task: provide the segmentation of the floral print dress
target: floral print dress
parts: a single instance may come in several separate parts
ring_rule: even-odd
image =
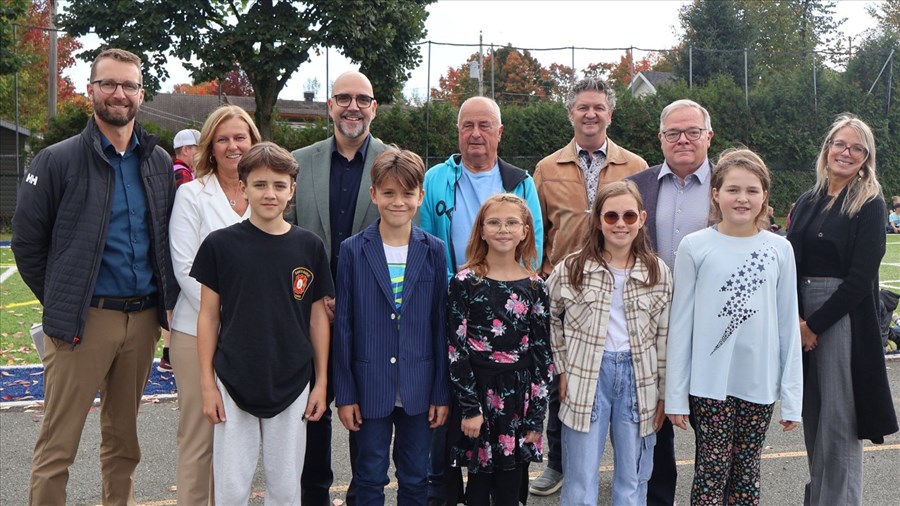
[[[548,400],[548,389],[553,369],[549,340],[549,325],[548,298],[543,280],[537,276],[513,281],[499,281],[477,276],[466,268],[451,279],[449,288],[448,329],[450,375],[454,393],[462,419],[483,415],[484,421],[478,438],[461,437],[450,441],[450,462],[453,467],[467,467],[470,472],[491,472],[495,469],[512,470],[521,463],[542,461],[542,439],[532,443],[524,443],[528,431],[541,433]]]

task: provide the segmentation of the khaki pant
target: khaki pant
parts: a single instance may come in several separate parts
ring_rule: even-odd
[[[170,340],[170,357],[178,388],[179,423],[177,437],[178,452],[177,475],[177,503],[187,505],[202,505],[211,504],[213,485],[212,476],[213,426],[203,414],[199,362],[196,337],[173,329]]]
[[[156,342],[160,334],[156,308],[130,313],[104,309],[89,308],[81,343],[76,346],[45,336],[44,379],[45,398],[43,422],[34,451],[30,484],[29,504],[42,506],[65,504],[68,469],[75,459],[86,418],[98,390],[101,395],[100,413],[101,437],[100,457],[104,505],[134,504],[134,472],[141,458],[137,432],[137,412],[148,379]]]

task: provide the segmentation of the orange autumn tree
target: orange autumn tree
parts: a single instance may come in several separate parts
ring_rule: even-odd
[[[48,0],[36,0],[31,2],[26,14],[21,18],[16,20],[17,28],[16,53],[25,60],[25,65],[18,71],[18,102],[20,123],[34,131],[44,131],[47,127],[49,116],[48,94],[49,60],[49,50],[50,38],[49,31],[39,28],[49,26],[50,8]],[[57,110],[68,104],[78,100],[78,92],[86,91],[87,82],[73,84],[70,78],[62,76],[64,72],[74,64],[74,53],[82,47],[81,43],[71,37],[60,34],[57,40]],[[15,119],[15,76],[11,74],[0,75],[0,117],[11,122]]]
[[[222,83],[222,93],[229,96],[254,96],[253,88],[245,72],[239,69],[235,69],[227,73]],[[218,80],[214,80],[193,84],[178,84],[174,86],[174,93],[178,94],[201,95],[217,95],[219,92],[219,84]]]
[[[553,64],[547,69],[527,50],[521,51],[508,45],[496,49],[493,56],[489,54],[484,55],[483,87],[485,95],[490,95],[492,72],[493,67],[493,80],[494,98],[499,104],[525,104],[563,98],[574,77],[574,71],[570,67],[559,64]],[[438,87],[431,90],[432,99],[446,100],[456,107],[466,99],[479,94],[479,83],[477,78],[470,77],[469,64],[478,61],[478,53],[470,55],[465,63],[456,68],[450,67],[445,75],[440,76]]]

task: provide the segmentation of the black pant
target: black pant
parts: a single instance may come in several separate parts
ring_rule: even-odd
[[[330,407],[334,399],[334,395],[329,377],[329,384],[326,396],[327,407],[325,412],[320,420],[316,422],[307,421],[307,435],[304,467],[301,477],[301,500],[304,505],[317,506],[332,506],[329,490],[334,480],[331,462],[332,438],[332,411]],[[356,444],[353,432],[349,432],[349,446],[351,474],[354,468],[357,454]],[[351,506],[355,503],[355,489],[352,477],[346,495],[346,505]],[[311,390],[315,383],[315,370],[309,385]]]
[[[561,473],[563,472],[562,465],[562,454],[561,433],[562,423],[559,419],[559,411],[560,407],[559,394],[559,380],[557,375],[554,375],[550,384],[548,399],[548,418],[546,431],[548,448],[547,457],[547,467]]]
[[[495,506],[519,506],[523,478],[527,471],[523,471],[523,465],[519,465],[513,470],[506,471],[496,470],[491,473],[469,473],[466,489],[466,506],[491,506],[491,497]]]
[[[677,472],[675,456],[674,431],[672,423],[666,418],[657,434],[656,445],[654,449],[654,465],[652,474],[648,484],[647,506],[670,506],[674,504],[677,479]]]

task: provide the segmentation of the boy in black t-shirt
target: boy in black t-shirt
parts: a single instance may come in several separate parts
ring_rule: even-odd
[[[305,453],[306,420],[318,420],[325,411],[328,355],[330,331],[323,297],[335,295],[324,245],[316,235],[286,222],[282,216],[294,193],[298,165],[289,152],[267,141],[245,152],[238,166],[241,188],[252,212],[248,220],[211,233],[202,243],[190,274],[202,284],[201,305],[198,320],[198,350],[204,414],[214,426],[213,461],[216,503],[224,504],[247,504],[261,442],[269,504],[300,505],[300,481]],[[315,387],[310,391],[308,386],[314,362],[316,374]]]
[[[342,242],[339,256],[333,366],[335,401],[342,424],[355,434],[357,453],[353,479],[358,504],[384,504],[384,487],[388,484],[389,452],[393,433],[393,455],[399,485],[397,503],[423,505],[427,502],[428,456],[432,429],[446,423],[450,398],[445,312],[447,289],[445,245],[441,240],[411,224],[423,198],[424,165],[420,157],[410,151],[388,150],[377,157],[371,170],[371,196],[381,218],[359,233]]]

